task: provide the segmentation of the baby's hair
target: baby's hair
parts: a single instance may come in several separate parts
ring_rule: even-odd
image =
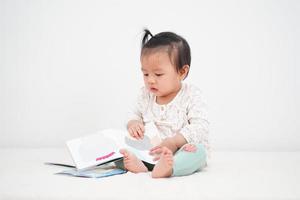
[[[189,45],[186,40],[182,37],[172,32],[162,32],[155,35],[152,34],[148,29],[144,29],[144,35],[142,41],[141,56],[145,55],[149,53],[153,52],[153,50],[159,50],[166,49],[168,53],[170,60],[171,61],[173,65],[175,65],[177,72],[182,69],[184,65],[186,65],[190,66],[191,62],[191,53]],[[149,36],[151,36],[150,38],[149,40]]]

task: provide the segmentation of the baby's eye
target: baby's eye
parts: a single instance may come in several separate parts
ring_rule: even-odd
[[[157,76],[162,76],[164,74],[154,74]]]
[[[148,74],[144,74],[144,76],[148,76]]]

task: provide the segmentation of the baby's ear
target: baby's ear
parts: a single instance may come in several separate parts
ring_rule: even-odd
[[[189,71],[189,65],[184,65],[180,70],[180,72],[179,70],[181,80],[184,80],[186,77]]]

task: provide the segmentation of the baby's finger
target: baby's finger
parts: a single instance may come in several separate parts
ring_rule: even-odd
[[[191,149],[192,153],[193,152],[197,151],[197,147],[196,146],[192,146]]]
[[[140,124],[138,125],[140,130],[144,133],[145,131],[144,125],[142,124]]]
[[[141,139],[141,134],[139,130],[138,131],[138,127],[135,127],[134,131],[136,136],[136,139]]]
[[[190,147],[190,146],[187,145],[182,148],[186,151],[189,151]]]
[[[184,148],[185,151],[191,152],[195,152],[197,149],[195,145],[186,145]]]
[[[154,154],[161,154],[162,153],[162,149],[163,148],[159,147],[158,148],[151,151],[152,156]]]
[[[133,137],[133,131],[131,127],[129,128],[128,129],[129,135]]]
[[[154,161],[156,161],[160,159],[160,156],[158,155],[154,157],[153,160]]]
[[[143,134],[139,127],[137,125],[136,130],[136,131],[140,140],[141,138],[142,140]]]
[[[136,133],[134,129],[135,128],[131,128],[131,135],[133,138],[137,138]]]
[[[144,137],[144,132],[140,129],[139,128],[139,133],[142,140]]]
[[[157,145],[153,147],[149,150],[154,150],[159,148],[163,148],[159,145]]]
[[[160,147],[158,146],[156,146],[154,147],[149,150],[149,154],[152,155],[153,153],[152,152],[158,148]]]
[[[162,146],[158,145],[150,149],[150,151],[154,151],[154,150],[162,148]]]

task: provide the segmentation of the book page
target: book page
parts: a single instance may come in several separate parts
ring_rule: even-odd
[[[117,144],[113,139],[106,137],[100,132],[98,133],[79,138],[67,141],[67,145],[77,169],[80,170],[86,169],[117,158],[123,157],[119,152],[119,148]]]

